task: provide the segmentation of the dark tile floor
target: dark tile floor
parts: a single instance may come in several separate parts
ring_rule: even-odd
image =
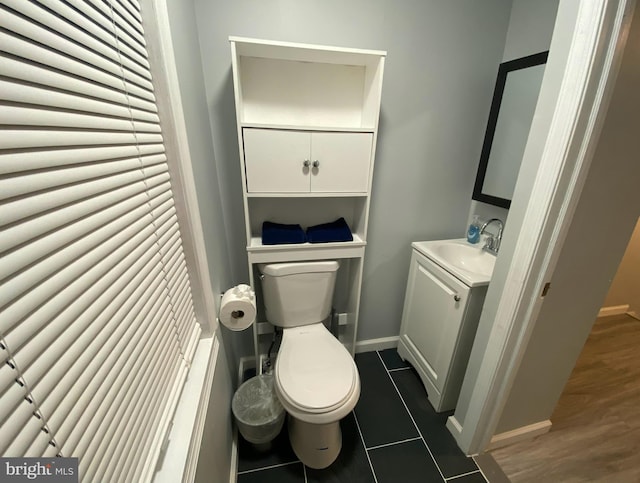
[[[452,482],[457,483],[487,483],[473,460],[462,453],[445,426],[446,420],[451,413],[436,413],[428,401],[424,388],[416,372],[400,359],[395,349],[357,354],[355,358],[361,378],[361,395],[355,411],[341,421],[343,448],[337,460],[325,470],[315,470],[304,466],[297,458],[290,447],[285,426],[269,452],[259,453],[239,436],[238,483],[408,483]]]

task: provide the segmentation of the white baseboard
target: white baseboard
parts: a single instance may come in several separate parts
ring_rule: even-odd
[[[598,317],[603,317],[616,315],[620,315],[624,314],[628,312],[630,307],[628,303],[624,305],[610,306],[601,308],[598,314]]]
[[[552,425],[550,420],[543,421],[502,433],[493,436],[487,448],[487,451],[493,450],[502,447],[524,440],[529,439],[547,433],[550,429]]]
[[[454,437],[457,441],[460,434],[461,436],[462,431],[462,427],[455,417],[455,415],[453,415],[447,418],[446,427]]]
[[[392,336],[383,338],[362,340],[356,342],[355,351],[357,353],[367,352],[372,351],[389,349],[398,347],[399,336]]]

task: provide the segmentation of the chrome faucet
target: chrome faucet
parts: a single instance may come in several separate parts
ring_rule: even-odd
[[[496,235],[488,235],[485,244],[483,248],[493,254],[497,256],[499,250],[503,231],[504,226],[502,221],[497,218],[492,218],[483,224],[480,230],[480,235],[484,234],[486,227],[490,224],[494,222],[498,223],[498,231]]]

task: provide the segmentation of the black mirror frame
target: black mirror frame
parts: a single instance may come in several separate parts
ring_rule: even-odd
[[[482,189],[484,182],[488,163],[503,95],[507,77],[509,72],[547,63],[548,51],[535,54],[506,62],[500,64],[493,96],[491,108],[484,139],[475,183],[473,191],[472,198],[474,200],[509,209],[511,204],[511,200],[482,193]]]

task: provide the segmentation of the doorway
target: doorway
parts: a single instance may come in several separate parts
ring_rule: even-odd
[[[636,356],[640,343],[640,325],[635,308],[640,298],[640,224],[639,220],[605,299],[605,305],[593,327],[551,417],[551,431],[540,436],[495,450],[490,453],[512,482],[544,481],[608,481],[631,482],[640,481],[640,467],[637,463],[637,443],[640,439],[640,410],[637,402],[640,398],[640,359]]]

